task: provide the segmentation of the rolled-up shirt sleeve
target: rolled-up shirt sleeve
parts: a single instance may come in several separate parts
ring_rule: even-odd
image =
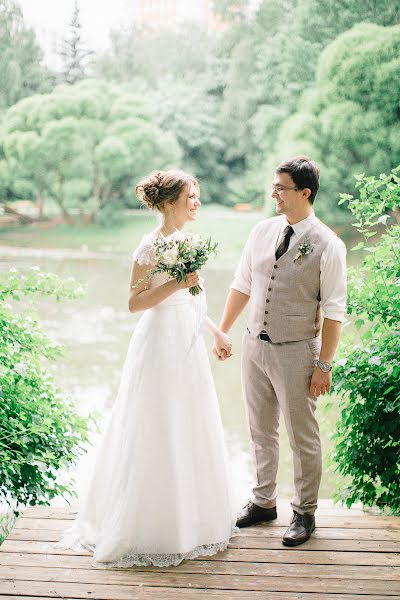
[[[249,296],[251,292],[251,284],[252,280],[251,271],[251,250],[253,234],[251,233],[246,243],[242,253],[241,258],[235,273],[234,278],[230,287],[231,289],[235,289]]]
[[[321,256],[320,293],[321,300],[320,304],[325,318],[340,321],[344,321],[346,312],[347,292],[346,259],[346,245],[338,238],[330,241]]]

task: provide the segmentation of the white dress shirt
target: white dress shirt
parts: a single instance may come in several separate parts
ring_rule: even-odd
[[[322,253],[320,266],[321,270],[320,275],[320,306],[326,318],[343,322],[346,311],[347,282],[346,273],[346,246],[338,236],[333,236]],[[247,294],[251,295],[251,281],[250,250],[252,236],[250,234],[233,281],[230,287]],[[289,242],[288,250],[296,243],[300,236],[304,234],[317,219],[313,211],[308,217],[292,225],[288,223],[286,216],[281,214],[281,232],[276,245],[277,249],[283,238],[283,231],[289,224],[294,231]]]

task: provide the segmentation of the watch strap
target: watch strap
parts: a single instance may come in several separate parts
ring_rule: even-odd
[[[319,367],[323,372],[330,372],[332,369],[332,365],[329,363],[320,361],[319,359],[315,359],[314,361],[314,365]]]

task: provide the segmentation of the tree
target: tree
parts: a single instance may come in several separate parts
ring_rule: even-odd
[[[169,132],[178,142],[183,152],[180,166],[195,173],[202,181],[202,199],[208,201],[225,202],[229,169],[226,162],[220,115],[223,74],[223,66],[214,53],[216,38],[206,32],[204,28],[190,23],[190,30],[184,25],[176,31],[153,31],[132,29],[127,32],[114,32],[112,49],[100,58],[96,66],[97,73],[123,83],[129,89],[138,93],[150,111],[145,117],[152,121],[165,133]]]
[[[0,183],[0,198],[5,203],[12,199],[11,188],[16,196],[34,196],[39,210],[39,219],[44,218],[44,212],[43,197],[46,186],[46,182],[47,174],[45,170],[46,166],[45,158],[43,155],[43,147],[39,135],[34,131],[29,131],[25,132],[15,132],[3,140],[3,151],[7,159],[3,161],[3,179],[8,188],[4,185],[3,191]]]
[[[93,54],[93,50],[86,49],[82,38],[80,16],[80,12],[77,0],[75,0],[73,13],[69,27],[69,35],[64,41],[60,54],[63,60],[64,65],[63,74],[63,79],[66,83],[73,84],[85,78],[86,70],[88,64],[88,58]]]
[[[264,181],[260,174],[273,168],[286,152],[297,154],[302,151],[297,139],[292,143],[286,139],[290,125],[298,127],[300,116],[285,123],[290,116],[299,112],[299,104],[306,108],[307,101],[311,101],[310,96],[301,97],[314,83],[321,53],[338,36],[362,20],[386,26],[394,25],[399,22],[399,4],[389,0],[382,2],[371,0],[366,2],[342,0],[333,3],[329,0],[264,0],[260,5],[254,19],[245,26],[241,24],[240,33],[230,49],[230,58],[226,72],[222,111],[223,129],[227,146],[235,155],[234,171],[239,190],[247,190],[255,196],[264,195]],[[232,39],[232,34],[229,30],[224,38]],[[375,166],[370,165],[374,173]]]
[[[167,77],[160,85],[158,90],[153,99],[155,108],[154,115],[155,121],[161,130],[170,132],[177,140],[182,151],[182,168],[194,173],[199,179],[202,189],[202,202],[210,202],[229,203],[225,184],[228,174],[224,161],[225,146],[221,135],[218,110],[218,101],[213,94],[208,92],[207,86],[208,80],[199,79],[191,84],[190,90],[185,83],[174,83]]]
[[[400,23],[400,8],[398,3],[391,0],[337,0],[333,3],[328,0],[303,0],[299,5],[295,16],[298,24],[298,31],[303,40],[309,38],[310,26],[312,30],[312,42],[318,45],[321,49],[325,47],[340,34],[350,29],[355,25],[362,22],[371,23],[387,27],[395,25]]]
[[[60,85],[51,94],[27,98],[16,104],[6,113],[3,124],[3,134],[0,140],[9,174],[13,173],[13,185],[25,185],[26,191],[44,198],[51,197],[58,205],[65,220],[71,221],[73,212],[79,212],[85,220],[92,220],[98,211],[104,208],[106,204],[113,203],[117,206],[132,203],[134,182],[151,170],[177,165],[181,158],[181,151],[177,141],[171,133],[163,131],[147,118],[142,99],[131,94],[125,96],[121,89],[103,81],[87,80],[74,85]]]
[[[143,87],[143,81],[147,84],[145,92],[148,93],[157,88],[160,80],[164,79],[166,74],[175,82],[190,82],[207,72],[212,61],[215,39],[200,25],[190,22],[190,28],[185,24],[175,30],[150,30],[133,27],[123,31],[112,31],[111,36],[111,48],[98,57],[93,67],[95,73],[98,77],[122,83],[130,83],[133,90],[138,84]]]
[[[48,92],[52,86],[51,76],[47,70],[42,64],[42,53],[36,41],[34,32],[26,27],[23,21],[22,13],[17,3],[12,0],[0,0],[0,111],[4,110],[23,98],[35,93]]]
[[[213,9],[215,14],[221,21],[225,23],[236,22],[241,22],[245,19],[248,8],[248,0],[214,0],[213,5]]]
[[[351,193],[354,189],[354,172],[382,172],[389,171],[400,162],[400,132],[397,81],[400,74],[400,26],[386,27],[370,24],[359,24],[336,38],[321,54],[317,70],[315,87],[306,91],[299,102],[300,110],[286,119],[279,129],[276,146],[278,150],[269,157],[268,167],[271,171],[281,159],[294,154],[305,153],[310,155],[322,166],[321,192],[321,212],[328,221],[339,218],[344,213],[337,208],[337,201],[340,191]]]

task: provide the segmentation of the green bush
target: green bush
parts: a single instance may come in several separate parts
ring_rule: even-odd
[[[274,152],[267,156],[266,170],[272,172],[280,161],[291,155],[307,154],[319,163],[322,174],[318,205],[319,215],[329,223],[340,222],[347,213],[338,207],[337,198],[340,192],[354,193],[354,174],[364,171],[371,173],[388,172],[400,163],[400,129],[398,111],[399,102],[397,81],[400,73],[400,25],[385,27],[363,22],[342,33],[327,45],[319,57],[316,72],[315,84],[305,90],[298,103],[298,111],[287,117],[279,128]]]
[[[95,222],[102,227],[109,228],[119,227],[123,224],[124,220],[124,208],[123,204],[119,201],[114,201],[106,204],[99,210],[95,217]]]
[[[73,299],[82,294],[82,288],[71,278],[63,281],[53,274],[42,273],[36,266],[23,272],[12,269],[0,274],[0,501],[7,504],[17,515],[21,506],[32,505],[46,505],[55,495],[76,496],[69,484],[63,485],[57,481],[57,471],[75,462],[89,440],[89,425],[94,420],[93,415],[86,419],[75,414],[75,407],[62,396],[46,367],[63,354],[64,348],[53,343],[41,329],[32,310],[36,296],[54,296],[58,302],[62,298]],[[24,304],[24,313],[18,313],[16,309],[19,301]]]
[[[393,513],[400,513],[400,388],[399,384],[400,368],[400,226],[398,222],[400,202],[400,167],[396,167],[389,176],[383,175],[378,179],[361,175],[356,178],[359,198],[343,194],[340,203],[348,202],[348,207],[356,219],[354,226],[363,235],[363,241],[353,248],[364,253],[362,265],[349,271],[349,288],[348,313],[354,317],[355,327],[359,332],[359,342],[355,343],[354,336],[350,336],[341,348],[342,357],[337,363],[335,388],[341,399],[341,413],[337,427],[333,457],[346,483],[337,496],[349,506],[358,501],[369,507],[376,506],[387,509]],[[372,238],[378,240],[371,244]]]

